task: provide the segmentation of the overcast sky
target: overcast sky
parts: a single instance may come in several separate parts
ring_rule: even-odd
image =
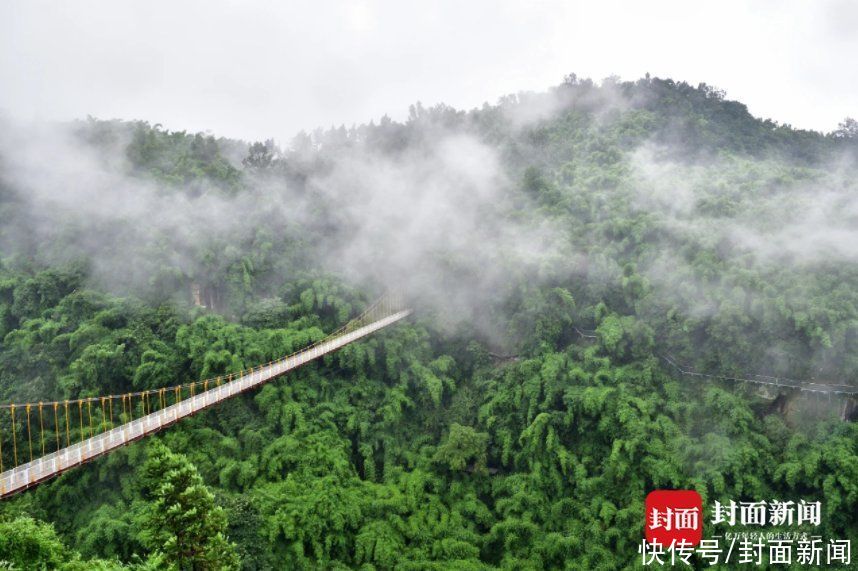
[[[443,102],[466,110],[517,91],[546,89],[571,72],[598,80],[613,74],[631,80],[646,74],[715,85],[748,105],[752,113],[799,127],[830,131],[846,116],[858,116],[858,1],[847,0],[711,2],[667,1],[518,2],[457,0],[440,2],[326,1],[290,2],[117,0],[81,1],[0,0],[0,112],[23,119],[63,119],[85,117],[143,119],[175,128],[254,140],[272,137],[286,143],[298,130],[365,122],[387,114],[394,118],[405,118],[409,104],[420,101],[427,105]]]

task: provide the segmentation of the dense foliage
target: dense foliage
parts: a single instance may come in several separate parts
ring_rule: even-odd
[[[598,85],[571,76],[551,93],[518,95],[468,113],[416,105],[405,124],[391,121],[300,136],[283,152],[270,142],[251,145],[133,123],[87,121],[73,126],[75,140],[122,163],[123,176],[199,205],[212,196],[239,204],[246,194],[262,207],[234,212],[248,225],[178,243],[159,233],[135,244],[110,238],[130,231],[127,219],[94,222],[104,241],[84,249],[91,227],[74,223],[30,235],[13,231],[27,209],[14,177],[0,181],[0,245],[0,399],[16,402],[98,395],[161,387],[242,369],[284,355],[325,336],[363,308],[391,276],[341,272],[317,260],[362,228],[313,183],[356,156],[409,162],[438,142],[438,132],[472,137],[498,154],[506,182],[482,215],[486,225],[551,236],[528,266],[508,251],[490,255],[439,248],[433,272],[454,297],[491,263],[502,269],[491,286],[466,298],[480,300],[456,320],[434,296],[402,277],[417,309],[416,317],[170,429],[149,443],[137,443],[0,504],[0,559],[21,568],[464,569],[615,569],[637,565],[644,497],[653,488],[692,488],[711,500],[809,499],[823,501],[823,537],[858,538],[858,428],[839,419],[840,404],[798,398],[785,408],[752,386],[678,378],[660,356],[668,353],[702,371],[829,379],[848,384],[858,372],[858,264],[847,256],[793,248],[781,228],[798,226],[809,201],[855,195],[858,141],[848,122],[829,136],[760,120],[713,88],[651,78]],[[299,220],[278,221],[264,215],[270,190],[281,186],[315,199]],[[102,281],[104,244],[129,248],[145,279]],[[774,253],[733,237],[751,235],[782,240]]]

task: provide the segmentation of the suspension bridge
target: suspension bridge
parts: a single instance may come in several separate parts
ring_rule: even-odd
[[[785,389],[794,389],[800,392],[845,396],[850,397],[858,396],[858,385],[829,382],[822,383],[810,380],[803,380],[777,376],[756,374],[737,375],[733,376],[720,374],[714,374],[697,371],[687,366],[679,364],[671,354],[659,354],[660,358],[672,369],[680,375],[694,378],[718,381],[723,381],[761,385]],[[593,341],[599,338],[596,330],[574,327],[575,332],[583,339]]]
[[[800,392],[847,396],[858,396],[858,386],[845,384],[831,383],[823,383],[807,380],[800,380],[783,377],[756,374],[741,376],[734,376],[703,373],[677,363],[673,357],[668,355],[660,355],[667,364],[681,375],[706,379],[757,384],[786,389],[794,389]]]
[[[411,313],[398,295],[386,294],[363,313],[323,339],[294,353],[247,370],[184,384],[144,391],[69,400],[6,404],[0,406],[0,499],[14,495],[66,471],[161,430],[230,398],[252,389],[403,319]],[[858,394],[858,386],[841,384],[829,384],[760,375],[741,377],[702,373],[678,364],[671,356],[661,355],[665,362],[683,376],[774,386],[806,392],[833,394],[853,398]],[[584,338],[596,339],[596,331],[575,329]]]
[[[139,392],[71,400],[0,405],[0,498],[5,498],[25,490],[66,471],[161,430],[177,422],[291,371],[407,317],[411,312],[397,295],[387,294],[371,306],[365,312],[325,338],[297,352],[244,371],[186,384]]]

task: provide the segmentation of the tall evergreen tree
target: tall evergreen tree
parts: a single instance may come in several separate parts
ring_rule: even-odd
[[[227,521],[223,508],[215,505],[214,496],[205,485],[196,468],[185,456],[171,452],[168,448],[159,442],[154,442],[149,449],[149,456],[142,468],[143,496],[150,501],[144,513],[143,528],[143,540],[149,547],[164,554],[167,562],[174,564],[180,570],[225,570],[238,568],[238,558],[234,547],[225,536]]]

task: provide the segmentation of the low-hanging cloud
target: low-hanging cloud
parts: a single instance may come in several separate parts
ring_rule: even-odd
[[[0,137],[1,176],[10,209],[0,241],[4,252],[30,256],[49,265],[81,257],[89,261],[92,279],[100,286],[119,293],[141,293],[164,285],[153,277],[171,272],[183,286],[223,269],[241,252],[230,244],[241,243],[252,249],[257,234],[295,238],[315,266],[347,277],[354,282],[402,289],[415,300],[453,324],[472,319],[476,328],[495,340],[503,336],[488,319],[487,303],[515,285],[511,275],[538,277],[540,260],[561,250],[560,234],[549,222],[530,215],[511,216],[524,199],[513,192],[515,186],[496,151],[474,134],[441,128],[427,129],[421,141],[390,154],[357,140],[337,151],[328,167],[310,172],[300,185],[273,174],[245,172],[241,190],[231,193],[198,181],[193,188],[176,188],[135,172],[125,156],[130,137],[120,135],[109,147],[88,144],[80,134],[80,124],[22,125],[9,122]],[[187,297],[187,290],[173,293]]]

